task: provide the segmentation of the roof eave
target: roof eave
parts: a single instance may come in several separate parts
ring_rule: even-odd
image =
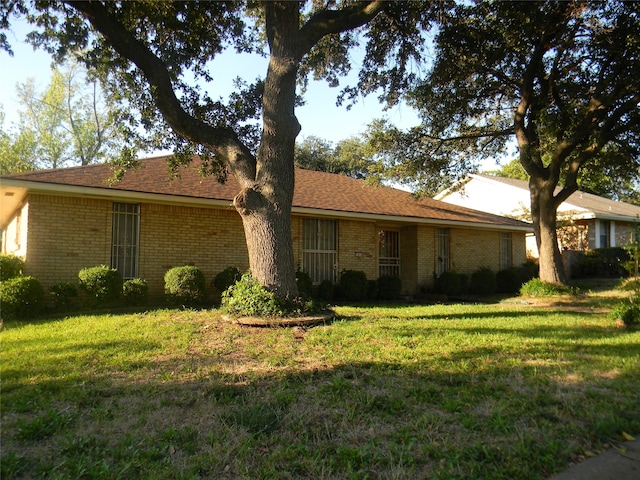
[[[36,193],[50,193],[59,195],[88,197],[102,199],[116,199],[124,201],[139,201],[152,203],[189,205],[213,208],[232,208],[232,201],[228,199],[211,199],[156,193],[138,192],[127,190],[72,185],[9,179],[3,179],[0,189],[17,188]],[[328,217],[359,219],[372,221],[401,223],[408,224],[435,225],[497,230],[530,232],[534,230],[528,225],[509,225],[492,223],[405,216],[389,214],[375,214],[349,211],[331,210],[293,206],[292,213],[303,215],[330,216]],[[5,223],[9,219],[1,218],[0,223],[4,229]]]

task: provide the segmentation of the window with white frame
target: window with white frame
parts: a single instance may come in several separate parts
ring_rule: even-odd
[[[500,269],[502,270],[507,269],[512,267],[512,233],[506,233],[504,232],[500,234]]]
[[[112,237],[111,260],[111,267],[118,270],[125,280],[136,278],[138,277],[140,208],[140,204],[114,203],[112,215]]]
[[[450,228],[438,228],[436,231],[436,275],[439,276],[450,269]]]
[[[337,257],[337,222],[333,220],[329,220],[309,218],[304,218],[303,223],[302,269],[311,277],[313,284],[318,284],[323,281],[328,280],[335,283],[336,279]]]
[[[381,230],[379,233],[379,276],[391,275],[392,276],[400,276],[400,263],[399,240],[399,231]]]

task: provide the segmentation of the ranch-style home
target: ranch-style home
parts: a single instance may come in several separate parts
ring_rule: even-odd
[[[231,174],[224,185],[212,177],[200,177],[197,160],[180,169],[177,177],[170,179],[165,156],[142,160],[139,168],[127,172],[119,183],[109,182],[112,172],[106,164],[40,171],[0,176],[0,227],[2,231],[2,253],[23,256],[26,264],[26,274],[34,276],[46,287],[61,282],[76,282],[79,269],[104,264],[117,268],[125,278],[144,278],[148,282],[150,295],[162,296],[164,287],[164,273],[174,266],[195,265],[202,269],[209,283],[225,267],[234,266],[243,271],[249,267],[241,218],[231,203],[240,188]],[[388,274],[401,276],[404,294],[411,295],[433,284],[435,277],[448,270],[469,274],[484,266],[495,271],[525,263],[525,234],[531,232],[531,227],[523,222],[426,198],[415,199],[409,192],[371,184],[341,175],[297,169],[292,215],[292,228],[295,262],[298,268],[308,273],[316,284],[324,280],[336,282],[341,270],[363,270],[370,280]]]
[[[612,200],[577,190],[558,209],[558,219],[559,223],[558,234],[562,250],[573,250],[582,251],[627,245],[630,241],[632,228],[640,221],[640,206]],[[526,218],[530,208],[530,196],[528,182],[523,180],[478,174],[470,174],[457,185],[438,194],[434,198],[454,205],[472,207],[479,210],[515,218]],[[538,257],[535,239],[532,233],[527,239],[527,249],[530,256]]]

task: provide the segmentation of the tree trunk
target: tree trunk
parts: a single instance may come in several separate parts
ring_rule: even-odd
[[[296,80],[299,63],[296,50],[299,25],[299,6],[297,2],[267,2],[266,7],[267,35],[270,47],[270,60],[263,95],[263,132],[256,160],[255,179],[244,179],[241,183],[243,188],[233,201],[242,218],[248,250],[251,273],[258,282],[285,298],[294,298],[298,296],[291,232],[291,211],[294,189],[294,155],[295,139],[301,128],[294,114],[296,91]]]
[[[553,194],[555,187],[552,182],[531,176],[530,181],[531,211],[535,235],[539,254],[539,278],[543,281],[556,284],[563,284],[567,281],[561,253],[559,249],[556,227],[557,215],[557,205]]]

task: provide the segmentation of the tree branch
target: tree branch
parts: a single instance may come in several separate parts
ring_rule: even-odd
[[[252,182],[255,178],[255,158],[250,151],[238,138],[234,131],[229,128],[214,127],[190,115],[185,111],[177,98],[165,63],[150,51],[144,43],[135,38],[100,2],[66,1],[66,3],[84,16],[91,24],[109,43],[118,54],[135,64],[141,71],[149,83],[157,107],[165,120],[176,133],[196,143],[203,144],[232,168],[241,183]]]
[[[323,37],[327,35],[339,33],[359,27],[368,22],[384,9],[386,2],[378,0],[363,2],[358,2],[345,8],[338,10],[324,10],[312,16],[300,30],[299,35],[300,42],[298,50],[299,59],[310,51],[313,46]]]

